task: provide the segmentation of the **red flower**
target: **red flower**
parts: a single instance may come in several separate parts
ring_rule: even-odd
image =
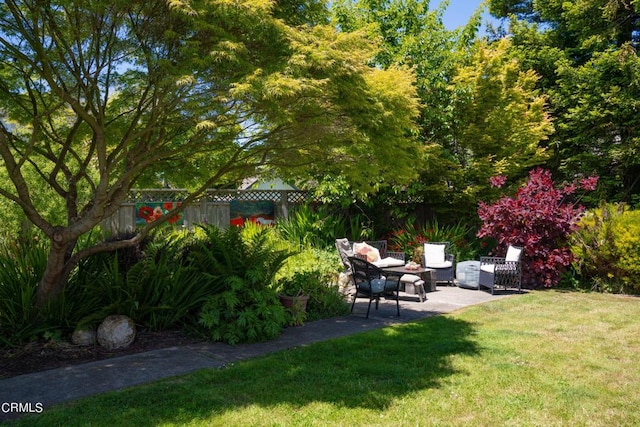
[[[582,189],[586,191],[593,191],[596,189],[599,177],[597,176],[590,176],[592,177],[585,178],[580,180],[579,182]]]
[[[492,187],[501,188],[505,183],[507,179],[508,178],[504,175],[498,175],[490,178],[489,180]]]
[[[146,220],[147,219],[153,215],[153,208],[152,208],[149,206],[141,206],[138,211],[138,215],[142,218]]]
[[[180,218],[180,213],[169,218],[168,221],[169,224],[173,224],[177,222]]]

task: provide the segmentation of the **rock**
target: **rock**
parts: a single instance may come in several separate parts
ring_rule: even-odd
[[[90,346],[96,344],[96,333],[95,329],[86,327],[78,327],[73,333],[71,338],[71,342],[75,345],[84,346]]]
[[[99,325],[97,332],[97,339],[99,344],[106,349],[111,350],[128,347],[134,340],[136,333],[135,325],[132,319],[123,315],[113,315],[108,317]]]

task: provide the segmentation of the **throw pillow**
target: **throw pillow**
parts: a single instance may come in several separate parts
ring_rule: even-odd
[[[360,256],[365,256],[367,261],[371,263],[375,262],[380,261],[380,255],[379,250],[375,248],[364,242],[360,243],[354,243],[353,249],[355,254],[362,255]]]
[[[434,244],[424,243],[424,259],[427,264],[439,264],[444,263],[445,259],[445,245]]]

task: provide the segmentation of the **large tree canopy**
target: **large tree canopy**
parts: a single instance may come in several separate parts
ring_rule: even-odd
[[[420,178],[398,195],[417,209],[429,209],[449,218],[476,217],[475,203],[490,191],[488,178],[495,174],[524,175],[531,166],[541,164],[548,156],[541,145],[553,130],[546,108],[546,98],[535,88],[537,77],[509,55],[509,42],[505,40],[492,44],[478,41],[477,32],[481,22],[481,7],[471,18],[467,25],[454,31],[447,30],[441,20],[448,3],[443,1],[438,8],[431,10],[428,2],[416,0],[340,0],[334,2],[334,20],[343,31],[361,29],[382,42],[381,52],[374,59],[380,68],[408,64],[415,70],[418,93],[420,100],[419,136],[424,146],[418,161]]]
[[[602,177],[599,187],[600,195],[608,200],[637,203],[640,192],[640,139],[637,133],[640,123],[639,105],[640,65],[637,50],[640,40],[640,4],[636,1],[594,0],[563,2],[552,0],[527,1],[509,0],[490,0],[490,10],[495,16],[511,18],[510,34],[513,44],[512,55],[541,76],[538,86],[547,96],[557,132],[548,141],[555,155],[548,165],[566,179],[571,180],[578,174],[598,174]]]
[[[357,33],[340,33],[323,24],[323,1],[277,2],[262,0],[192,0],[142,1],[137,0],[57,1],[0,1],[0,153],[3,165],[0,195],[21,207],[26,217],[52,241],[47,268],[38,290],[41,302],[60,292],[75,265],[89,254],[134,243],[149,231],[148,227],[128,241],[104,243],[79,250],[76,240],[116,211],[133,185],[158,181],[159,177],[192,189],[188,202],[215,183],[234,180],[264,165],[302,171],[319,162],[340,164],[340,170],[356,186],[377,185],[376,179],[387,174],[399,180],[410,178],[414,144],[409,136],[417,105],[410,73],[397,69],[381,70],[366,66],[376,48]],[[62,211],[52,212],[50,206],[53,198],[60,200]]]

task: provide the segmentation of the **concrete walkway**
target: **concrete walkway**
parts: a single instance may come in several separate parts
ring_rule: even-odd
[[[0,421],[20,416],[13,411],[6,411],[10,403],[31,404],[31,408],[46,407],[93,395],[146,383],[207,368],[218,368],[233,362],[303,345],[362,332],[394,324],[412,321],[509,296],[514,293],[501,293],[493,296],[487,292],[439,285],[436,291],[427,293],[427,301],[419,302],[418,297],[401,293],[400,310],[401,316],[397,318],[395,300],[382,301],[377,312],[372,306],[369,318],[365,318],[368,302],[364,299],[357,300],[353,313],[348,316],[311,322],[302,326],[286,328],[278,338],[269,342],[231,346],[223,343],[204,343],[163,349],[46,371],[0,380]]]

